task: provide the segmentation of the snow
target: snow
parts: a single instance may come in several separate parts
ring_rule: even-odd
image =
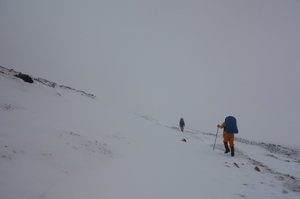
[[[94,98],[76,90],[58,86],[52,87],[36,81],[32,85],[12,75],[15,73],[0,67],[0,120],[1,124],[0,137],[0,199],[50,199],[59,198],[68,199],[97,198],[114,199],[118,198],[143,199],[221,198],[239,199],[244,198],[300,198],[300,158],[298,149],[286,149],[290,154],[283,153],[279,150],[272,152],[261,143],[253,141],[235,141],[236,153],[235,157],[223,153],[222,136],[219,132],[215,150],[213,148],[216,130],[215,125],[209,133],[187,128],[182,133],[177,126],[180,118],[172,124],[167,124],[150,117],[128,112],[101,101],[101,96]],[[256,165],[261,172],[255,170]],[[281,145],[276,147],[282,150]],[[183,142],[184,137],[188,142]]]

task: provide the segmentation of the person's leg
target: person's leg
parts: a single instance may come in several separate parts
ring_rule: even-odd
[[[228,133],[224,133],[223,136],[224,137],[223,141],[225,149],[225,152],[223,153],[228,154],[226,153],[230,152],[228,145],[228,143],[230,136]]]
[[[234,156],[235,155],[234,144],[234,134],[231,134],[230,137],[229,141],[231,150],[231,156]]]
[[[181,131],[183,132],[184,128],[183,126],[180,126]]]
[[[234,134],[229,134],[228,137],[228,139],[230,147],[233,147],[234,145]]]
[[[224,153],[226,154],[230,152],[230,150],[227,143],[224,142],[225,152]]]

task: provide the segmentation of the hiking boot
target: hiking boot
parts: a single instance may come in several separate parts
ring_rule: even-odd
[[[236,155],[234,153],[234,146],[232,146],[231,149],[231,156],[232,156]]]
[[[225,151],[224,153],[226,154],[230,152],[229,148],[227,143],[224,143]]]

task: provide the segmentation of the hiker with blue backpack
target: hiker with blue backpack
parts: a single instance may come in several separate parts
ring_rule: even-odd
[[[179,124],[180,130],[183,132],[185,126],[185,122],[184,122],[183,118],[181,118]]]
[[[224,129],[223,134],[223,141],[225,149],[225,154],[229,153],[231,150],[231,156],[234,156],[235,153],[234,148],[234,134],[237,134],[238,132],[237,122],[235,117],[231,116],[227,116],[229,117],[226,117],[224,122],[220,125],[218,123],[217,127],[221,129]],[[228,146],[228,142],[229,142],[230,148],[230,150]]]

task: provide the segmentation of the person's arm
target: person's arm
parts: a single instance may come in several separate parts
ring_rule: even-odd
[[[217,126],[217,127],[222,129],[223,128],[225,127],[225,122],[221,123],[223,124]]]

